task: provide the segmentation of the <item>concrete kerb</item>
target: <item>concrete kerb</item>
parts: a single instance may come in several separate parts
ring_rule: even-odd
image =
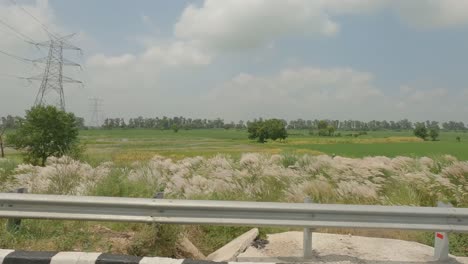
[[[38,251],[28,251],[0,249],[0,264],[79,264],[105,264],[109,263],[118,264],[219,264],[235,263],[233,262],[217,262],[202,260],[178,259],[155,257],[142,257],[123,255],[118,255],[94,252],[90,253],[86,252],[60,252]],[[250,262],[244,262],[244,264],[248,264]],[[234,262],[238,263],[242,264],[242,262]]]

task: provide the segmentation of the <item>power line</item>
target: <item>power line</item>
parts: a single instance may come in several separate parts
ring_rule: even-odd
[[[25,78],[20,76],[8,74],[0,73],[0,76],[8,77],[12,78],[21,79],[25,79]]]
[[[0,54],[1,53],[5,55],[20,61],[28,63],[33,62],[32,60],[20,57],[21,56],[14,55],[10,53],[0,50]]]
[[[17,30],[15,28],[4,21],[0,19],[0,23],[2,24],[17,34],[17,36],[26,42],[31,44],[35,44],[35,41],[31,38],[26,35],[25,35]]]
[[[54,37],[57,37],[56,34],[52,33],[46,25],[44,24],[37,18],[29,12],[23,7],[16,2],[16,0],[10,0],[10,2],[17,6],[21,9],[32,18],[43,27],[43,28],[46,32]]]

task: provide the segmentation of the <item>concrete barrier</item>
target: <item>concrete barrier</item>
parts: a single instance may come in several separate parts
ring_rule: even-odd
[[[28,251],[0,249],[0,264],[99,264],[105,264],[109,263],[118,264],[212,264],[216,263],[225,264],[229,262],[215,262],[203,260],[175,259],[156,257],[142,257],[123,255],[118,255],[103,253],[73,252],[60,252],[38,251]]]

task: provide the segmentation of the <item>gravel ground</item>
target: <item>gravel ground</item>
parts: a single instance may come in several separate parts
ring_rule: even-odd
[[[310,260],[305,261],[302,257],[302,241],[303,237],[302,232],[286,232],[282,233],[269,235],[267,239],[270,242],[263,248],[249,247],[246,251],[238,256],[238,261],[286,262],[313,263],[325,263],[329,264],[338,263],[354,263],[365,264],[369,263],[382,264],[394,264],[401,263],[405,264],[428,263],[436,263],[432,261],[434,248],[419,243],[392,239],[374,238],[357,236],[316,233],[313,234],[313,241],[314,257]],[[468,263],[468,258],[455,257],[447,263]]]

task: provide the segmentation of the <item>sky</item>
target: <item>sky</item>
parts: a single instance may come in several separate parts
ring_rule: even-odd
[[[91,116],[91,98],[102,98],[100,117],[128,117],[183,116],[197,118],[220,118],[231,121],[273,117],[287,119],[319,119],[396,120],[407,118],[414,121],[431,120],[452,120],[468,122],[468,0],[200,0],[196,1],[112,0],[82,0],[78,1],[42,0],[0,0],[0,51],[30,59],[45,57],[48,51],[25,42],[24,36],[36,42],[48,41],[43,25],[57,35],[77,34],[69,41],[83,50],[82,54],[72,50],[64,50],[64,58],[80,63],[83,67],[66,67],[64,75],[83,81],[83,85],[69,84],[64,85],[66,109],[89,120]],[[15,78],[39,75],[44,71],[44,64],[23,62],[0,53],[0,117],[8,114],[23,115],[34,103],[41,82]],[[23,35],[14,33],[5,23]]]

